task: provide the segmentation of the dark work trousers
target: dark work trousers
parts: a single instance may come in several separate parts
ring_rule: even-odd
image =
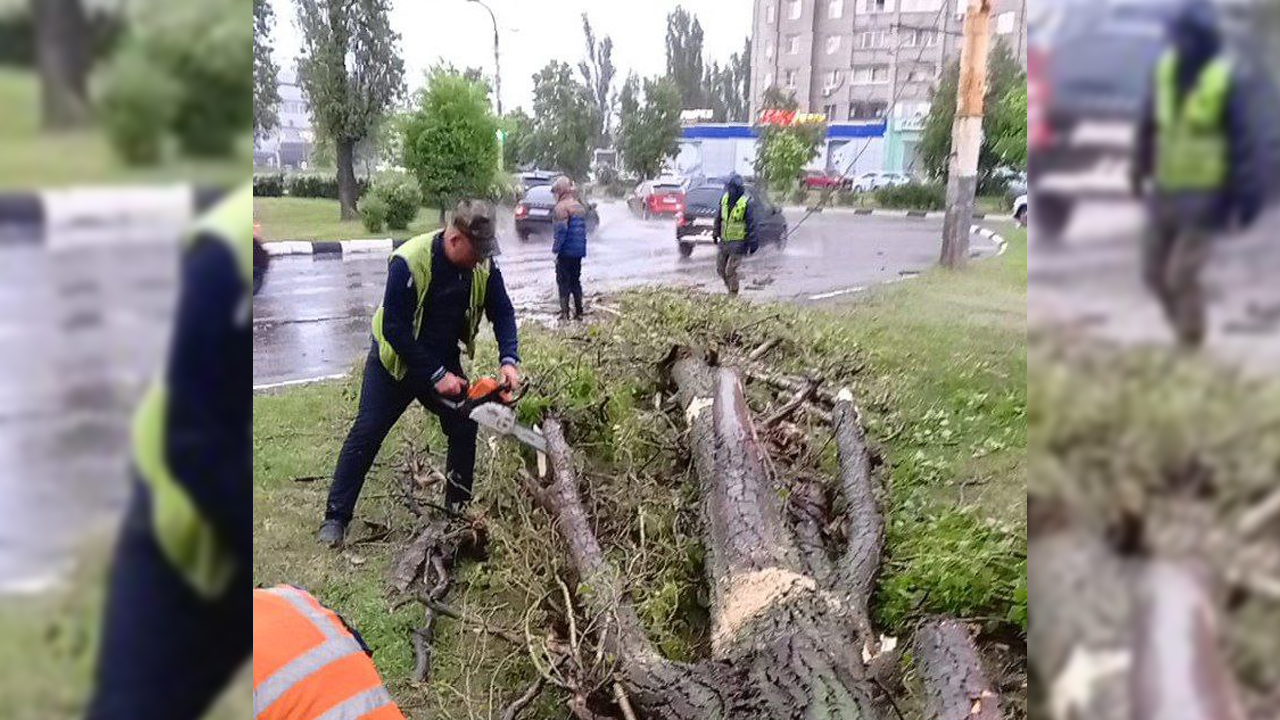
[[[1206,219],[1210,211],[1202,207],[1209,202],[1196,196],[1184,195],[1149,200],[1148,226],[1143,239],[1142,263],[1145,283],[1159,303],[1174,332],[1178,345],[1188,349],[1198,348],[1204,343],[1208,326],[1207,300],[1201,278],[1210,259],[1214,233]]]
[[[441,429],[448,441],[445,500],[447,505],[456,507],[471,500],[476,452],[477,426],[473,421],[438,403],[430,390],[416,396],[408,382],[396,381],[381,364],[376,343],[372,347],[365,365],[357,416],[341,450],[328,499],[325,518],[349,524],[367,474],[383,442],[391,429],[415,399],[439,418]],[[462,377],[461,366],[456,360],[448,370]]]
[[[556,277],[562,313],[568,315],[569,299],[573,299],[576,318],[581,318],[583,307],[583,292],[581,284],[581,273],[582,259],[568,257],[564,255],[556,255]]]
[[[85,720],[200,720],[230,683],[237,670],[252,656],[251,559],[239,558],[237,574],[224,598],[209,601],[197,595],[163,555],[152,530],[149,490],[138,482],[117,543],[104,619],[104,631],[98,659],[95,691]]]

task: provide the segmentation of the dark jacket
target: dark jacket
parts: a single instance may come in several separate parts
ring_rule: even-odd
[[[448,372],[462,374],[459,343],[466,333],[466,313],[470,303],[472,273],[451,264],[443,249],[443,233],[439,233],[432,242],[432,278],[424,303],[423,318],[417,338],[413,336],[413,318],[417,302],[417,293],[408,265],[402,258],[392,257],[383,303],[383,335],[408,366],[405,380],[426,389]],[[502,364],[518,364],[519,360],[515,312],[497,263],[491,260],[491,270],[486,295],[485,314],[493,325]]]
[[[758,247],[758,235],[754,204],[748,201],[744,218],[746,227],[746,234],[745,241],[741,243],[726,243],[725,245],[732,254],[742,254],[756,251]],[[713,225],[713,236],[717,242],[722,242],[722,204],[717,204]],[[740,189],[735,193],[731,190],[725,190],[729,197],[729,208],[733,207],[745,190]]]
[[[585,258],[587,253],[587,211],[576,198],[568,197],[556,204],[553,213],[554,240],[552,250],[556,255],[571,258]]]
[[[1249,93],[1238,74],[1233,76],[1224,118],[1226,132],[1228,136],[1229,174],[1223,189],[1207,202],[1209,215],[1203,221],[1215,228],[1223,228],[1237,221],[1251,222],[1261,211],[1265,195],[1257,131],[1250,119]],[[1205,3],[1192,1],[1176,18],[1171,29],[1172,46],[1177,55],[1177,90],[1180,98],[1185,97],[1206,65],[1223,52],[1212,8]],[[1135,180],[1152,178],[1155,172],[1157,131],[1154,81],[1143,108],[1137,131],[1133,172]]]
[[[180,290],[166,378],[168,391],[165,451],[176,480],[184,487],[241,563],[252,559],[252,394],[252,343],[251,290],[239,270],[231,249],[220,239],[200,237],[182,260]]]

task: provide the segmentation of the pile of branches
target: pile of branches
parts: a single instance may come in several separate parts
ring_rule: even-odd
[[[753,372],[754,379],[783,393],[784,402],[765,418],[754,418],[746,402],[740,372],[680,347],[664,363],[679,424],[683,425],[700,491],[711,619],[711,645],[706,657],[690,663],[665,658],[644,630],[625,576],[607,559],[580,491],[577,460],[561,420],[549,417],[542,427],[549,449],[542,469],[520,473],[526,493],[551,519],[568,561],[566,577],[556,576],[553,606],[564,619],[539,633],[489,627],[446,606],[448,568],[461,543],[483,532],[462,521],[429,521],[394,573],[393,588],[402,597],[420,601],[427,610],[425,627],[415,633],[420,681],[429,662],[430,627],[439,614],[462,618],[526,651],[539,677],[504,710],[504,720],[516,719],[548,686],[564,691],[567,708],[580,720],[653,718],[658,720],[848,718],[904,718],[901,657],[908,644],[877,633],[872,620],[871,604],[883,551],[885,523],[876,476],[858,411],[848,391],[832,396],[817,383]],[[910,643],[920,686],[918,715],[938,720],[995,720],[1001,717],[1001,695],[983,667],[971,627],[953,618],[931,617],[919,621]],[[790,420],[800,412],[829,423],[838,452],[838,491],[846,505],[844,537],[832,529],[841,524],[821,478],[802,477],[785,489],[774,462],[800,431]]]

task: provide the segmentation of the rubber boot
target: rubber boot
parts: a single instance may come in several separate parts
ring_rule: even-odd
[[[569,319],[569,300],[568,296],[560,296],[560,309],[559,320],[566,323]]]
[[[574,296],[574,314],[573,319],[581,322],[583,314],[583,301],[581,296]]]

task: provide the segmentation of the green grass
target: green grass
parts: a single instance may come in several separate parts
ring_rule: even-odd
[[[110,538],[101,538],[85,554],[82,566],[68,586],[37,597],[0,598],[0,713],[0,720],[75,720],[82,717],[90,688],[100,628],[100,611],[105,598],[104,586],[106,571],[104,548],[112,546]],[[247,673],[227,691],[222,700],[208,716],[206,720],[236,720],[251,715],[251,689]]]
[[[40,100],[37,77],[32,73],[0,68],[0,145],[0,190],[59,187],[77,185],[191,182],[214,186],[229,186],[243,182],[251,175],[251,139],[247,136],[242,140],[237,157],[223,160],[197,160],[180,157],[172,148],[163,164],[148,168],[129,168],[116,158],[104,136],[92,128],[73,132],[47,133],[40,129]]]
[[[255,217],[260,222],[267,241],[302,240],[335,241],[374,238],[387,238],[406,239],[438,228],[438,210],[431,208],[422,208],[417,217],[406,231],[387,230],[377,233],[371,233],[365,229],[359,220],[341,221],[338,200],[307,198],[255,198]]]
[[[905,634],[916,615],[941,611],[979,618],[1017,634],[1025,626],[1026,260],[1024,234],[1013,231],[1009,253],[960,272],[935,271],[852,304],[828,306],[746,305],[723,297],[640,290],[619,297],[621,318],[566,332],[525,326],[521,346],[532,388],[520,407],[526,422],[553,408],[567,419],[571,442],[584,466],[584,494],[603,548],[625,571],[645,629],[669,657],[698,659],[708,651],[699,502],[678,426],[654,401],[662,382],[657,366],[675,341],[719,348],[723,357],[739,357],[771,336],[781,338],[768,363],[780,372],[821,373],[831,387],[852,387],[887,465],[881,470],[888,489],[889,546],[877,604],[880,628]],[[391,528],[385,541],[362,543],[342,554],[322,551],[314,541],[337,451],[354,417],[360,381],[355,373],[345,380],[255,398],[255,582],[303,584],[349,617],[377,651],[375,661],[410,718],[494,718],[533,675],[525,652],[449,620],[438,625],[431,682],[417,689],[405,682],[413,661],[408,635],[422,617],[414,606],[392,612],[386,591],[388,564],[412,535],[414,523],[398,498],[405,456],[421,452],[439,467],[445,445],[434,420],[415,407],[389,436],[365,487],[357,517]],[[548,517],[535,510],[513,477],[522,462],[513,446],[482,440],[477,471],[477,507],[488,518],[490,558],[483,564],[465,563],[448,602],[456,607],[522,633],[526,610],[535,629],[549,620],[541,601],[565,564]],[[808,453],[794,466],[780,465],[782,483],[800,472],[831,474],[836,460],[828,429],[806,423]],[[549,720],[564,717],[555,697],[544,697],[528,717]],[[776,399],[753,384],[747,398],[758,413]],[[492,367],[497,352],[490,340],[481,346],[480,371]],[[352,537],[368,537],[369,529],[357,521]]]

